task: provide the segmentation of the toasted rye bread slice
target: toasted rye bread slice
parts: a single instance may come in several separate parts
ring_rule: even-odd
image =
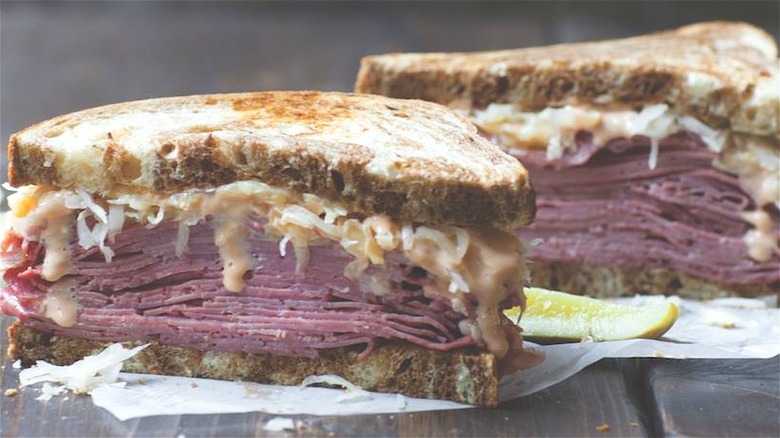
[[[552,263],[535,261],[529,265],[532,285],[575,294],[586,295],[603,298],[642,294],[675,295],[695,299],[711,299],[730,296],[755,297],[773,294],[780,294],[780,284],[740,285],[710,282],[675,270],[657,268],[653,269],[625,269],[610,267],[556,262]]]
[[[354,91],[403,98],[418,98],[462,109],[481,109],[492,103],[512,103],[521,111],[535,111],[548,107],[579,105],[608,109],[636,108],[665,101],[675,112],[696,117],[712,127],[763,136],[780,137],[780,101],[777,46],[772,37],[762,30],[744,23],[712,22],[686,26],[675,30],[624,39],[523,49],[472,53],[391,54],[363,58]]]
[[[307,377],[313,375],[336,374],[367,390],[380,392],[399,393],[414,397],[442,399],[482,406],[495,406],[498,402],[498,378],[494,354],[467,350],[452,352],[435,352],[400,342],[380,345],[365,359],[357,359],[358,351],[348,348],[325,350],[317,359],[242,353],[206,352],[154,343],[124,363],[123,370],[127,372],[158,374],[255,382],[269,384],[298,385]],[[18,320],[8,328],[10,342],[7,354],[13,359],[20,359],[24,365],[31,365],[40,360],[59,365],[66,365],[98,352],[111,343],[55,336],[23,326]],[[125,345],[142,345],[140,341]]]
[[[129,102],[80,111],[40,123],[11,136],[9,147],[9,180],[12,185],[46,185],[61,188],[78,188],[104,196],[125,193],[171,193],[197,188],[208,188],[240,180],[255,180],[337,201],[352,213],[371,214],[383,213],[407,221],[464,225],[492,225],[506,230],[533,220],[534,196],[526,171],[521,164],[478,135],[476,128],[464,118],[439,105],[420,101],[404,101],[377,96],[315,92],[266,92],[192,96]]]

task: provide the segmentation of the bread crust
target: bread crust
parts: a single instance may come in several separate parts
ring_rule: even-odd
[[[489,353],[464,350],[453,352],[436,352],[399,342],[381,344],[365,359],[357,359],[358,351],[353,348],[325,349],[319,358],[306,358],[243,353],[207,352],[164,345],[152,341],[151,345],[124,363],[124,372],[145,373],[254,382],[266,384],[299,385],[306,377],[313,375],[336,374],[367,390],[379,392],[399,393],[413,397],[442,399],[482,406],[495,406],[498,402],[498,381],[495,357]],[[111,343],[55,336],[27,327],[16,321],[8,329],[10,342],[7,353],[11,359],[20,359],[26,367],[40,360],[59,365],[66,365],[98,352]],[[140,345],[145,342],[125,342],[126,347]]]
[[[314,92],[266,92],[179,97],[123,103],[81,111],[45,121],[11,136],[9,147],[9,181],[13,186],[44,185],[60,188],[79,188],[102,196],[150,192],[166,194],[199,188],[209,188],[240,180],[257,180],[303,193],[311,193],[343,204],[350,212],[367,215],[383,213],[402,220],[426,223],[446,223],[465,226],[489,224],[507,230],[532,221],[535,211],[533,190],[524,167],[478,134],[476,128],[464,118],[438,105],[420,101],[403,101],[376,96]]]
[[[547,107],[578,105],[609,109],[630,109],[665,102],[676,112],[695,117],[714,128],[780,138],[780,107],[777,47],[772,37],[762,30],[744,23],[712,22],[691,25],[670,31],[623,39],[512,50],[464,53],[392,54],[366,57],[362,60],[354,91],[403,98],[423,99],[466,110],[485,108],[489,103],[512,103],[521,111],[537,111]]]
[[[674,270],[656,268],[652,269],[622,269],[610,267],[557,262],[553,263],[534,261],[528,265],[531,273],[531,283],[535,286],[564,291],[575,294],[593,296],[602,298],[624,296],[632,296],[636,294],[673,295],[694,299],[711,299],[731,296],[754,297],[772,294],[780,294],[780,284],[739,285],[735,284],[715,283]]]

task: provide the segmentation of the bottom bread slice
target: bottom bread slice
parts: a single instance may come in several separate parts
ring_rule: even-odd
[[[130,372],[257,382],[267,384],[297,385],[310,375],[336,374],[369,391],[399,393],[413,397],[441,399],[482,406],[495,406],[498,402],[498,375],[494,354],[469,350],[446,352],[432,351],[401,342],[379,344],[366,358],[358,358],[359,350],[352,348],[326,349],[316,358],[308,358],[232,352],[201,351],[153,343],[125,363],[122,371]],[[59,365],[66,365],[98,352],[111,343],[107,342],[57,336],[27,327],[17,321],[8,328],[10,341],[7,355],[13,359],[20,359],[26,367],[40,360]],[[131,341],[124,345],[139,345],[145,342]]]
[[[678,295],[682,297],[696,299],[709,299],[727,296],[753,297],[778,293],[780,288],[779,284],[740,285],[715,283],[700,279],[678,271],[666,269],[623,269],[610,267],[563,263],[534,261],[529,267],[531,272],[531,282],[535,286],[564,291],[569,293],[599,297],[632,296],[636,294],[649,294]]]

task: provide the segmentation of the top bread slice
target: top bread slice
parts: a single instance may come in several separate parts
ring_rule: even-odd
[[[710,22],[686,26],[675,30],[624,39],[533,48],[472,53],[389,54],[363,58],[355,88],[356,92],[379,94],[400,98],[418,98],[466,110],[481,109],[492,103],[512,103],[521,111],[535,111],[548,107],[580,105],[606,109],[629,109],[664,102],[679,114],[694,116],[712,127],[763,136],[780,137],[780,76],[778,72],[777,46],[773,38],[762,30],[747,24],[730,22]]]
[[[508,230],[531,221],[535,212],[533,191],[524,167],[481,136],[466,119],[437,104],[420,101],[392,99],[378,96],[309,91],[204,95],[146,100],[109,105],[64,115],[27,128],[11,137],[9,147],[9,181],[13,186],[38,185],[80,189],[107,197],[127,192],[164,194],[199,188],[208,188],[240,180],[255,180],[336,201],[355,214],[386,214],[401,220],[459,225],[489,225]]]

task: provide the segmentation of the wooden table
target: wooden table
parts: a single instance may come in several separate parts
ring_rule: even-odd
[[[757,24],[779,37],[780,5],[776,2],[734,2],[601,2],[353,4],[186,3],[170,2],[59,3],[3,2],[0,6],[2,50],[0,54],[0,133],[3,138],[39,120],[72,110],[116,101],[168,95],[272,89],[350,90],[361,55],[397,51],[479,50],[624,36],[710,19],[746,20]],[[780,357],[764,360],[603,360],[570,379],[541,392],[491,409],[342,417],[295,416],[295,431],[272,432],[263,427],[273,416],[261,413],[217,415],[152,417],[121,422],[83,397],[58,397],[46,402],[34,401],[36,391],[22,390],[14,397],[0,396],[0,435],[9,436],[369,436],[780,436]],[[18,386],[18,373],[2,358],[1,391]]]

